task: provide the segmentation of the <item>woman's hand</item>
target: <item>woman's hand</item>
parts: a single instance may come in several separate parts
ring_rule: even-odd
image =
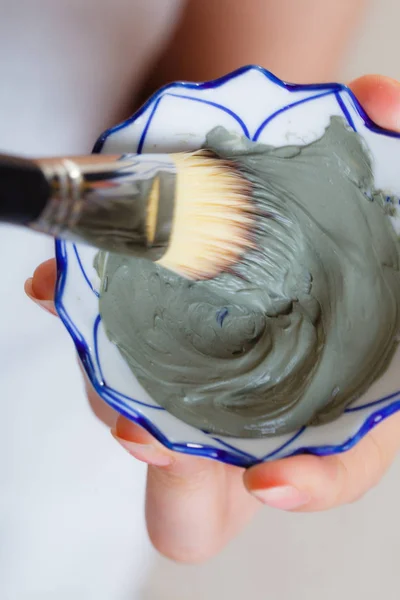
[[[184,562],[203,561],[216,553],[241,530],[262,504],[284,510],[309,512],[329,509],[356,500],[377,484],[391,463],[400,445],[400,412],[382,422],[351,450],[342,454],[323,458],[304,455],[261,464],[245,470],[206,459],[192,457],[167,450],[144,430],[106,407],[87,382],[88,397],[97,415],[110,426],[114,423],[112,432],[116,440],[133,456],[149,465],[146,498],[146,516],[149,535],[156,548],[168,557]],[[380,76],[367,76],[354,81],[350,86],[371,118],[383,127],[400,131],[400,83]],[[31,298],[54,315],[53,295],[56,273],[54,259],[40,265],[34,275],[26,284],[26,291]]]

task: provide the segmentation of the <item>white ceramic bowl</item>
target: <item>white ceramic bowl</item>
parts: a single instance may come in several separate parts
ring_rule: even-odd
[[[203,143],[207,132],[218,125],[260,141],[276,146],[308,143],[322,136],[331,115],[343,115],[350,125],[362,135],[369,146],[373,159],[376,186],[388,191],[388,195],[400,196],[400,170],[397,164],[400,148],[399,135],[384,131],[370,121],[350,91],[344,86],[337,84],[302,86],[285,84],[264,69],[257,67],[245,67],[218,80],[201,84],[175,83],[160,90],[132,117],[125,122],[105,132],[96,143],[94,151],[109,153],[155,153],[198,149]],[[191,454],[205,456],[242,467],[303,452],[321,455],[337,453],[349,449],[379,422],[400,408],[400,394],[396,377],[397,353],[385,375],[371,387],[365,395],[346,409],[342,416],[334,422],[319,427],[305,427],[293,434],[266,439],[245,439],[217,437],[185,424],[158,405],[144,390],[133,375],[116,348],[106,337],[99,314],[98,299],[99,280],[92,264],[96,249],[57,241],[58,280],[56,294],[57,311],[73,339],[84,367],[93,385],[102,398],[119,412],[143,426],[169,448]],[[396,228],[400,219],[394,218]]]

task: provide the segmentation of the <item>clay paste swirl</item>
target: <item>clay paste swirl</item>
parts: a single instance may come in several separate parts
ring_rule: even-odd
[[[100,299],[100,312],[108,336],[117,346],[140,383],[157,402],[182,420],[198,428],[222,435],[253,438],[292,432],[304,425],[324,423],[336,418],[350,402],[357,398],[385,371],[397,346],[400,288],[398,240],[390,222],[385,197],[375,190],[370,160],[360,137],[348,128],[341,119],[334,117],[322,138],[306,146],[269,147],[217,128],[208,134],[206,146],[221,157],[233,159],[254,187],[253,199],[259,215],[257,229],[254,233],[257,249],[246,254],[237,265],[236,274],[226,272],[213,280],[196,282],[187,280],[149,261],[101,254],[97,262],[103,279],[107,276],[107,286]]]

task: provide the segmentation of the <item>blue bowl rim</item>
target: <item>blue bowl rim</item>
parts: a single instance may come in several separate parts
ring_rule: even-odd
[[[190,442],[183,443],[171,442],[149,418],[133,409],[129,412],[125,411],[106,391],[101,382],[98,381],[89,350],[85,340],[80,338],[63,304],[63,295],[67,274],[67,259],[64,249],[65,243],[56,239],[55,248],[57,267],[57,278],[55,294],[55,308],[61,320],[72,338],[80,360],[95,391],[121,414],[145,429],[170,450],[217,460],[224,463],[246,468],[270,459],[292,443],[306,428],[304,427],[298,431],[286,442],[265,457],[257,458],[232,446],[232,451],[228,450],[230,446],[226,443],[226,450],[212,446],[203,445],[195,448],[189,446]],[[400,138],[400,133],[385,129],[376,124],[367,114],[350,88],[341,83],[293,84],[283,81],[261,66],[253,65],[246,65],[228,74],[210,81],[196,83],[180,81],[165,85],[153,94],[137,111],[124,121],[104,131],[99,137],[93,147],[93,153],[100,153],[107,138],[114,133],[128,126],[136,120],[168,90],[175,89],[211,89],[219,87],[231,80],[239,77],[249,71],[258,71],[273,83],[292,92],[305,91],[317,91],[346,92],[352,100],[355,108],[367,128],[378,134]],[[302,454],[325,456],[346,452],[355,445],[380,422],[400,409],[400,399],[369,414],[359,429],[342,444],[334,445],[301,446],[284,456],[287,457]],[[370,403],[371,406],[385,400],[381,399]]]

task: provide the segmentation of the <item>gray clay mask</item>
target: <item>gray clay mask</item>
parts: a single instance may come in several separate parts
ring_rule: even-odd
[[[275,148],[256,143],[218,128],[208,134],[206,146],[220,156],[233,159],[253,185],[253,199],[259,215],[255,236],[257,248],[244,256],[233,273],[224,273],[210,281],[192,282],[149,261],[110,254],[101,275],[107,278],[107,286],[100,299],[100,311],[107,334],[116,345],[142,385],[158,403],[187,423],[216,434],[243,437],[262,437],[291,432],[304,425],[323,423],[336,418],[350,402],[362,394],[385,370],[395,350],[399,321],[400,282],[399,269],[399,245],[387,214],[385,199],[375,190],[370,160],[359,136],[347,128],[341,119],[333,118],[323,137],[307,146]]]

